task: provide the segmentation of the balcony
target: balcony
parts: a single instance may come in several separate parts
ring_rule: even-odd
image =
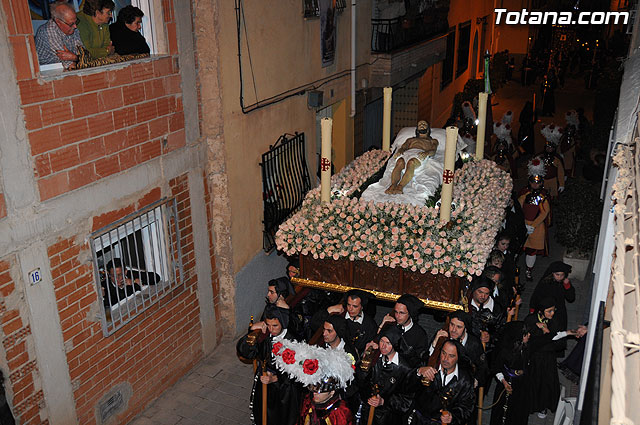
[[[446,48],[446,34],[448,30],[448,7],[446,8],[432,8],[412,17],[408,16],[392,19],[372,19],[372,28],[371,49],[373,58],[371,70],[371,85],[375,87],[390,86],[422,73],[430,66],[444,59]]]

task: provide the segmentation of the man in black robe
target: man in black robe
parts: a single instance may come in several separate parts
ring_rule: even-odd
[[[329,315],[323,324],[323,342],[322,346],[325,348],[337,349],[341,348],[342,349],[353,357],[354,361],[358,361],[358,355],[353,345],[344,337],[347,333],[347,327],[345,319],[339,315]]]
[[[347,328],[344,337],[350,344],[354,346],[360,356],[365,351],[365,345],[375,337],[377,332],[377,326],[372,315],[366,312],[368,302],[372,295],[368,292],[356,289],[347,292],[342,303],[336,304],[319,311],[315,314],[312,320],[312,326],[318,327],[321,321],[326,321],[326,318],[333,314],[339,315],[345,319]]]
[[[397,300],[392,313],[385,316],[380,326],[380,330],[388,323],[395,323],[402,335],[400,343],[404,354],[413,367],[418,365],[423,354],[427,347],[429,339],[427,334],[417,321],[420,309],[424,306],[423,302],[415,296],[408,294],[404,294]]]
[[[399,327],[389,326],[383,330],[379,343],[380,355],[375,364],[366,372],[361,368],[357,369],[356,376],[362,402],[355,416],[361,418],[360,423],[366,423],[371,407],[375,408],[373,424],[378,425],[392,425],[403,423],[409,412],[413,397],[413,393],[407,391],[407,382],[408,376],[412,369],[405,356],[397,351],[402,337]]]
[[[327,348],[335,350],[341,349],[351,356],[354,365],[358,362],[359,358],[357,351],[349,341],[344,337],[347,333],[347,324],[345,319],[340,315],[333,314],[327,317],[323,325],[323,348]],[[344,399],[348,404],[351,409],[357,409],[357,405],[360,401],[358,395],[358,388],[354,380],[344,388]]]
[[[251,396],[250,406],[252,406],[252,423],[262,425],[262,395],[263,383],[267,388],[267,424],[293,425],[297,422],[300,405],[301,386],[291,379],[285,374],[277,370],[273,353],[273,347],[284,339],[295,341],[296,337],[287,328],[289,317],[289,310],[270,304],[265,308],[264,317],[264,324],[268,333],[252,343],[248,335],[239,340],[236,347],[239,355],[247,359],[258,359],[259,363],[254,380]],[[251,330],[262,329],[263,324],[254,324]]]
[[[483,346],[478,337],[470,333],[472,322],[471,316],[467,313],[461,310],[457,310],[449,314],[448,330],[442,329],[438,331],[429,347],[429,358],[435,355],[439,362],[439,357],[440,353],[435,351],[437,347],[443,347],[440,343],[443,339],[452,339],[458,341],[463,346],[462,354],[466,356],[471,364],[473,377],[477,380],[479,386],[484,386],[489,373],[489,368]],[[438,364],[438,362],[432,362],[432,364]],[[423,365],[428,364],[423,361]]]
[[[445,342],[441,351],[438,369],[429,366],[419,368],[416,374],[411,374],[413,387],[418,388],[415,400],[415,410],[412,424],[423,425],[437,423],[461,425],[466,424],[471,417],[474,408],[476,397],[474,391],[474,383],[469,366],[465,364],[464,349],[459,342],[451,339]]]
[[[480,339],[485,346],[485,350],[488,354],[496,344],[502,328],[506,320],[505,312],[499,304],[495,301],[491,295],[493,291],[494,282],[484,276],[479,276],[474,279],[471,289],[471,299],[469,303],[469,309],[472,319],[472,323],[471,332]]]

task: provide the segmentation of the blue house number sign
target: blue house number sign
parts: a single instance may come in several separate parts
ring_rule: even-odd
[[[30,284],[33,285],[37,284],[42,281],[42,276],[41,272],[39,268],[38,268],[28,273],[30,274],[28,274]]]

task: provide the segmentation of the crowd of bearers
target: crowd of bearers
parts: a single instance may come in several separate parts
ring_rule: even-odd
[[[261,318],[237,344],[238,356],[256,361],[256,372],[250,399],[253,423],[262,425],[262,415],[267,414],[267,424],[339,425],[475,424],[484,403],[483,396],[495,381],[496,386],[491,419],[492,424],[526,424],[530,413],[537,413],[542,417],[557,404],[559,385],[556,359],[564,350],[566,336],[581,336],[578,331],[567,330],[566,302],[575,300],[575,290],[568,278],[571,268],[562,262],[552,263],[538,284],[531,299],[529,316],[523,321],[513,321],[516,308],[520,303],[516,252],[521,248],[510,249],[514,236],[504,230],[498,236],[483,273],[472,280],[467,293],[468,302],[464,309],[449,313],[443,326],[430,338],[419,322],[419,315],[424,306],[420,299],[410,294],[400,296],[389,313],[376,325],[371,293],[361,290],[350,290],[335,304],[335,294],[323,301],[320,294],[300,289],[296,296],[290,280],[297,270],[288,268],[288,276],[268,281],[265,311]],[[282,347],[294,340],[332,356],[351,358],[354,373],[347,381],[331,379],[317,385],[308,385],[308,370],[301,372],[301,379],[285,367],[276,367],[284,356],[286,365],[303,361],[283,353]],[[313,302],[306,306],[307,321],[288,302],[301,303],[305,295],[311,295]],[[267,401],[263,410],[262,393],[267,390]]]

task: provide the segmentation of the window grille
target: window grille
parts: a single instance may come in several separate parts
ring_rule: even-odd
[[[105,337],[110,335],[176,289],[183,289],[180,237],[178,226],[176,199],[159,201],[108,226],[91,234],[91,246],[98,293],[102,301],[102,326]]]
[[[319,0],[303,0],[303,10],[304,18],[315,18],[320,16]],[[335,5],[337,13],[341,13],[346,7],[346,0],[337,0]]]
[[[304,133],[294,135],[286,134],[282,135],[270,149],[262,155],[262,161],[260,165],[262,169],[264,215],[263,248],[266,253],[271,252],[275,247],[275,235],[279,226],[290,216],[298,210],[311,186],[309,173],[306,161],[305,137]]]

